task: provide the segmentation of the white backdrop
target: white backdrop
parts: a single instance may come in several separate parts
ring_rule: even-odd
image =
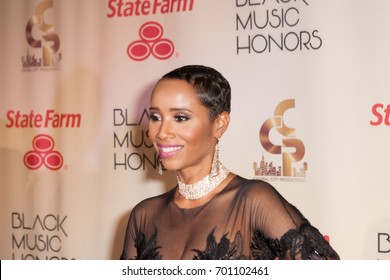
[[[161,193],[175,186],[175,175],[167,171],[161,178],[154,169],[157,155],[151,147],[147,134],[147,111],[150,92],[158,78],[169,70],[187,64],[204,64],[218,69],[231,83],[233,97],[230,128],[221,141],[221,159],[230,170],[248,178],[257,178],[269,181],[315,225],[325,234],[343,259],[390,259],[389,153],[390,119],[390,53],[390,2],[385,0],[295,0],[275,1],[255,0],[145,0],[141,1],[121,0],[0,0],[0,62],[0,259],[119,259],[128,215],[134,205],[144,198]],[[269,145],[260,143],[260,133],[264,136]],[[270,145],[276,146],[277,153],[271,153]],[[276,172],[266,173],[272,165]]]

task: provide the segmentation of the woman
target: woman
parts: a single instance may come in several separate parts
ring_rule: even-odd
[[[217,71],[208,67],[196,65],[190,65],[176,69],[162,77],[153,90],[150,107],[149,136],[159,154],[165,170],[176,170],[178,184],[175,188],[162,195],[144,200],[135,207],[131,213],[126,233],[122,259],[339,259],[337,254],[316,228],[309,223],[296,208],[286,201],[271,185],[259,180],[248,180],[230,172],[220,163],[218,142],[228,127],[231,95],[228,81]]]

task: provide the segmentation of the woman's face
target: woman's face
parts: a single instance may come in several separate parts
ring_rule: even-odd
[[[196,173],[198,177],[202,178],[209,173],[214,151],[216,140],[215,134],[216,128],[216,122],[211,123],[209,119],[209,110],[201,104],[192,85],[183,80],[177,79],[162,79],[156,86],[151,97],[149,131],[149,135],[162,160],[164,167],[169,170],[174,170],[178,171],[191,170]]]

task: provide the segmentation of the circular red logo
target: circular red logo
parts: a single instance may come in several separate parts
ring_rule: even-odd
[[[140,61],[145,60],[151,53],[151,49],[149,45],[145,42],[141,40],[136,40],[138,41],[135,41],[128,46],[128,48],[127,52],[130,58],[134,59],[132,60]]]
[[[174,52],[174,45],[171,40],[166,39],[162,38],[163,34],[163,29],[162,25],[156,22],[147,22],[140,27],[139,31],[139,35],[142,40],[137,40],[128,45],[127,52],[128,56],[132,59],[136,61],[141,61],[147,59],[151,54],[158,59],[163,60],[170,58]]]
[[[154,41],[158,40],[162,37],[163,33],[163,30],[162,25],[156,22],[147,22],[141,26],[139,32],[140,38],[146,41]]]
[[[170,40],[166,39],[161,39],[153,44],[152,48],[152,52],[155,57],[162,60],[171,57],[174,51],[174,46],[172,42]]]
[[[39,168],[43,165],[52,170],[57,170],[61,168],[63,164],[63,157],[58,151],[54,151],[54,141],[52,137],[48,135],[44,134],[40,134],[35,136],[32,142],[33,150],[26,153],[24,157],[24,162],[27,168],[32,169],[30,170],[35,170]]]

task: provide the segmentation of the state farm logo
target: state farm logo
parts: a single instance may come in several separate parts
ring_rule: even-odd
[[[47,168],[51,170],[57,170],[61,168],[63,164],[63,157],[59,152],[54,150],[54,141],[52,137],[48,135],[44,134],[40,134],[35,136],[32,142],[33,149],[27,152],[24,157],[24,162],[27,168],[33,170],[39,169],[43,164]]]
[[[152,54],[156,58],[161,60],[165,60],[169,58],[173,55],[174,51],[174,45],[170,39],[162,38],[163,34],[163,29],[162,25],[156,22],[147,22],[140,27],[139,32],[140,39],[133,42],[128,46],[127,51],[128,56],[133,60],[138,61],[142,61],[148,58]]]

